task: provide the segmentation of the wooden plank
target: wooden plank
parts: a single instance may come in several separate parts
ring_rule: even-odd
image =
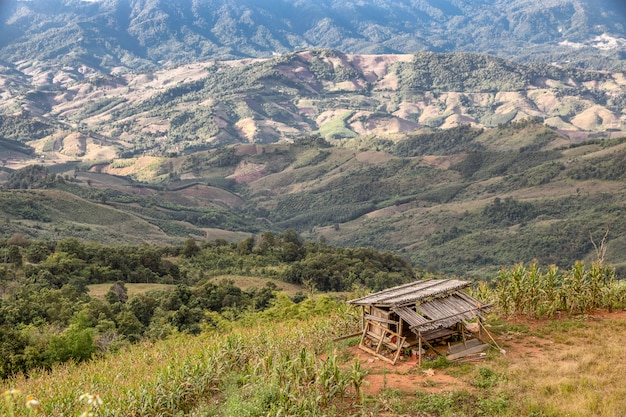
[[[368,320],[374,321],[382,323],[398,325],[398,322],[393,320],[387,319],[381,317],[375,316],[368,314],[366,314],[365,317]]]
[[[378,344],[376,349],[376,353],[380,353],[379,352],[383,344],[385,336],[384,333],[382,333]]]
[[[469,348],[457,353],[448,355],[445,357],[449,360],[453,360],[465,357],[474,354],[482,352],[492,347],[488,344],[483,344]]]
[[[374,322],[368,321],[369,324],[375,327],[377,327],[383,330],[383,332],[388,333],[392,336],[402,337],[399,334],[379,324]]]
[[[470,339],[465,343],[460,343],[454,344],[449,346],[448,350],[450,354],[454,354],[460,352],[469,348],[483,344],[485,343],[478,339]]]
[[[406,338],[382,326],[375,322],[368,320],[361,338],[361,343],[359,344],[359,348],[364,351],[370,353],[383,360],[395,365],[401,353],[404,344],[406,340]],[[379,353],[383,345],[395,351],[394,359],[392,360]],[[377,343],[376,349],[372,349],[364,344],[365,337],[367,337],[371,340]],[[370,327],[377,327],[382,330],[382,334],[375,334],[370,332]],[[390,342],[385,342],[385,337],[396,338],[396,343]]]
[[[418,339],[418,366],[422,367],[421,366],[422,362],[422,339],[420,336]]]
[[[338,337],[332,340],[333,342],[337,342],[343,340],[352,338],[358,336],[362,335],[362,332],[360,331],[358,332]]]
[[[392,364],[393,365],[395,365],[394,361],[378,353],[372,349],[369,348],[363,345],[359,345],[358,348],[377,357],[380,359]]]
[[[421,335],[422,334],[418,334],[418,336],[423,343],[425,344],[431,349],[439,356],[443,356],[443,354],[442,354],[430,344],[428,340],[424,339]],[[421,350],[420,351],[421,353]]]
[[[360,341],[360,345],[363,345],[366,335],[367,335],[369,322],[366,322],[364,326],[363,327],[363,332]]]
[[[383,344],[389,348],[390,349],[395,351],[396,349],[401,348],[408,348],[412,345],[404,340],[403,345],[398,345],[398,343],[396,343],[389,341],[383,341]],[[378,344],[381,335],[369,332],[368,332],[366,336],[375,343]],[[417,344],[417,339],[413,342]],[[406,337],[403,338],[406,340]]]
[[[422,333],[422,337],[426,340],[433,340],[441,338],[443,338],[456,334],[457,332],[453,330],[445,328],[446,329],[441,329]]]
[[[402,350],[402,347],[406,338],[402,337],[398,346],[398,348],[396,352],[396,354],[392,363],[394,366],[397,361],[398,360]]]

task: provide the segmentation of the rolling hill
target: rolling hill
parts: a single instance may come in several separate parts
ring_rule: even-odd
[[[545,264],[569,265],[579,259],[596,259],[595,245],[608,229],[607,259],[622,273],[626,265],[624,254],[624,189],[626,145],[625,139],[593,140],[577,143],[536,121],[525,120],[486,130],[464,126],[445,130],[435,129],[397,141],[373,137],[347,140],[337,147],[315,135],[290,144],[257,144],[237,145],[166,158],[143,156],[89,165],[84,162],[49,167],[46,178],[31,184],[16,170],[6,183],[31,189],[2,191],[6,232],[52,238],[74,236],[106,242],[180,242],[185,239],[238,241],[267,230],[277,232],[292,228],[306,237],[342,246],[366,246],[402,254],[422,269],[475,277],[492,276],[501,266],[536,259]],[[93,210],[103,210],[103,217]]]
[[[63,72],[55,74],[57,81],[49,85],[53,72],[18,76],[10,71],[0,77],[4,80],[0,92],[4,99],[1,105],[0,136],[28,143],[46,160],[59,162],[78,159],[91,161],[143,155],[162,156],[183,154],[235,143],[269,143],[290,141],[313,133],[329,139],[343,139],[371,135],[393,139],[426,128],[449,128],[462,125],[490,128],[512,121],[537,118],[575,140],[594,135],[609,137],[624,130],[625,78],[623,74],[591,71],[540,64],[520,64],[486,55],[420,53],[413,55],[348,55],[332,50],[311,50],[263,60],[213,61],[142,73],[107,75],[97,75],[81,80]]]
[[[621,270],[626,269],[623,237],[625,95],[623,6],[616,1],[558,0],[543,1],[383,1],[371,2],[322,1],[310,4],[288,0],[256,2],[141,0],[79,1],[8,0],[0,7],[0,152],[4,188],[0,196],[5,236],[17,233],[49,239],[71,236],[106,242],[179,242],[187,238],[239,240],[269,230],[278,232],[291,228],[310,238],[341,245],[364,245],[401,253],[421,268],[471,276],[491,274],[502,265],[533,260],[569,265],[577,259],[594,258],[593,238],[611,231],[607,255]]]

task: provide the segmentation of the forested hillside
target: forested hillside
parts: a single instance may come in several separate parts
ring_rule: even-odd
[[[346,249],[305,241],[292,230],[278,235],[267,232],[257,238],[251,237],[239,242],[228,243],[224,240],[206,241],[200,244],[191,239],[178,246],[130,245],[109,246],[96,243],[85,243],[73,238],[56,241],[32,240],[23,235],[16,234],[0,242],[4,256],[0,273],[0,378],[71,360],[82,361],[114,351],[141,340],[159,340],[180,332],[194,334],[218,326],[223,316],[233,320],[242,315],[267,309],[273,304],[280,286],[286,283],[300,290],[290,295],[295,302],[301,302],[313,293],[349,291],[362,287],[376,290],[414,280],[415,272],[407,261],[395,255],[364,248]],[[254,279],[265,284],[242,289],[231,280],[239,276],[244,284]],[[90,289],[107,287],[104,297],[90,296]],[[147,289],[133,294],[128,289],[136,286]]]
[[[305,137],[292,144],[256,144],[233,146],[167,158],[145,156],[93,162],[77,162],[47,166],[36,165],[5,174],[4,190],[0,194],[0,211],[7,237],[16,232],[34,238],[57,240],[71,237],[114,244],[135,243],[181,244],[185,239],[238,241],[269,231],[278,234],[292,228],[311,241],[325,240],[339,246],[363,246],[400,253],[421,269],[481,278],[505,265],[535,260],[565,266],[581,259],[591,260],[597,257],[594,246],[608,229],[607,260],[616,265],[620,276],[624,270],[623,182],[626,169],[623,163],[626,143],[623,138],[588,140],[577,144],[537,121],[527,120],[484,130],[465,126],[446,130],[434,129],[396,141],[375,137],[346,139],[333,143],[318,136]]]
[[[55,67],[70,66],[77,69],[82,65],[105,72],[113,70],[159,68],[164,64],[250,57],[263,57],[319,47],[336,49],[349,53],[413,53],[419,51],[488,53],[520,61],[569,62],[573,65],[608,69],[623,66],[620,61],[625,45],[623,4],[614,0],[553,0],[548,2],[535,0],[525,2],[464,0],[437,1],[415,0],[409,1],[387,0],[372,2],[328,1],[305,2],[272,0],[262,2],[242,0],[236,2],[197,0],[131,0],[113,1],[9,0],[2,2],[0,9],[0,59],[10,63],[36,60]]]

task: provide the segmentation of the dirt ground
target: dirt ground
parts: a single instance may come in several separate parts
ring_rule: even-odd
[[[360,350],[357,345],[349,348],[350,355],[360,360],[362,368],[368,371],[362,389],[366,395],[376,396],[386,389],[391,389],[406,393],[414,393],[418,391],[429,393],[438,393],[462,390],[471,392],[475,389],[463,380],[451,375],[444,369],[429,369],[427,360],[423,362],[420,369],[417,359],[401,357],[395,365],[391,364],[379,359],[368,353]],[[548,339],[540,338],[531,334],[520,336],[513,334],[508,334],[504,336],[493,336],[499,347],[504,348],[508,357],[524,360],[531,358],[540,358],[546,354],[545,347],[555,342]],[[609,312],[601,311],[588,316],[587,320],[613,320],[626,319],[626,311]],[[545,321],[520,318],[508,320],[510,324],[526,325],[531,329],[536,328],[547,322]],[[480,360],[471,363],[475,366],[480,366],[486,362]],[[491,346],[495,344],[490,340]],[[445,346],[440,348],[445,351]]]
[[[348,349],[351,355],[359,360],[363,369],[367,370],[368,374],[362,387],[364,394],[374,396],[379,394],[386,389],[391,389],[407,393],[412,393],[419,390],[424,392],[435,393],[465,389],[471,391],[471,386],[459,379],[447,374],[443,370],[429,369],[426,361],[420,369],[417,358],[407,358],[401,357],[395,365],[393,365],[359,349],[357,345]]]

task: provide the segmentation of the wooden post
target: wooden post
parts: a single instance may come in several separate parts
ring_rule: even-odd
[[[424,343],[431,349],[439,356],[445,356],[442,354],[433,347],[428,341],[424,339]]]
[[[368,324],[369,322],[365,324],[364,325],[361,338],[360,341],[360,345],[363,346],[364,346],[364,342],[367,334],[368,328],[367,330]]]
[[[379,342],[377,346],[376,351],[377,355],[379,353],[384,341],[385,336],[385,332],[383,331],[380,335]]]
[[[461,321],[459,324],[458,322],[458,327],[460,330],[462,334],[462,338],[464,347],[466,347],[466,342],[465,327],[463,323]]]
[[[406,339],[405,337],[398,337],[397,343],[399,343],[397,346],[397,350],[393,360],[393,363],[391,364],[395,365],[401,354],[402,350],[402,348]]]
[[[361,307],[361,329],[363,330],[365,327],[365,307],[363,304]]]
[[[422,357],[421,359],[422,353],[422,338],[420,334],[418,337],[418,364],[421,368]]]

